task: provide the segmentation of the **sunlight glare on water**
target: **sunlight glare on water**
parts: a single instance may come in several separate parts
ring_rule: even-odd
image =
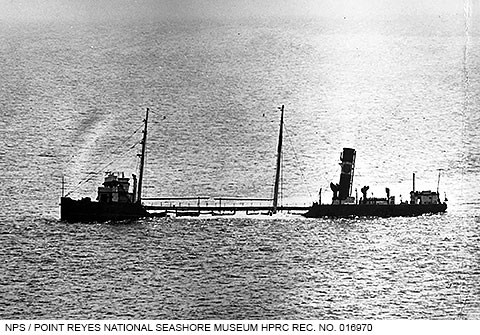
[[[480,171],[478,45],[478,1],[431,6],[429,1],[410,3],[360,1],[351,8],[342,1],[309,2],[305,9],[289,4],[289,14],[268,0],[257,10],[252,4],[226,15],[229,2],[201,9],[195,3],[182,9],[169,2],[138,1],[136,8],[121,0],[102,20],[93,9],[110,8],[111,2],[100,0],[72,11],[65,5],[52,7],[39,16],[40,7],[24,8],[20,17],[12,4],[0,4],[0,70],[1,198],[0,221],[1,296],[0,315],[3,319],[361,319],[378,318],[479,319]],[[159,218],[112,224],[67,224],[58,220],[62,175],[70,197],[94,197],[106,171],[125,171],[127,177],[135,173],[145,107],[151,108],[144,196],[272,197],[280,106],[285,105],[285,132],[281,204],[305,204],[317,201],[320,187],[324,204],[331,200],[330,183],[339,181],[338,157],[343,147],[354,147],[357,152],[353,192],[367,184],[375,195],[383,197],[387,186],[397,198],[408,199],[414,171],[418,190],[436,190],[440,170],[440,197],[448,196],[448,213],[411,218],[371,219],[308,219],[286,214],[270,217],[261,215],[226,218]]]

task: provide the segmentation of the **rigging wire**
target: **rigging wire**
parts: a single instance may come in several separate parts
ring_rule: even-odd
[[[90,175],[89,177],[80,181],[73,189],[68,192],[67,192],[65,196],[67,196],[79,189],[80,186],[91,180],[97,175],[115,162],[117,161],[118,157],[112,159],[112,160],[105,164],[99,169],[93,172],[94,173],[89,173]],[[138,142],[133,145],[127,150],[122,153],[119,157],[122,157],[128,153],[129,153],[141,142]]]
[[[99,161],[100,162],[93,166],[94,173],[89,173],[90,176],[80,181],[75,187],[75,188],[66,193],[66,196],[77,190],[80,186],[93,179],[96,175],[115,162],[119,157],[113,159],[105,165],[101,165],[105,155],[100,157]],[[110,153],[111,156],[117,155],[122,147],[135,135],[143,128],[143,124],[136,129],[126,138],[112,151]],[[127,153],[129,153],[133,148],[137,146],[140,142],[136,142],[128,149],[119,156],[122,157]],[[66,164],[68,165],[72,161],[75,156],[75,153]],[[98,170],[97,170],[100,165],[102,167]]]
[[[285,132],[284,136],[287,140],[290,147],[292,148],[294,156],[294,162],[295,166],[300,172],[303,183],[308,194],[311,199],[313,199],[312,195],[309,189],[304,172],[300,165],[298,155],[291,139],[288,132],[285,119],[284,120],[283,125]],[[284,168],[285,164],[283,152],[286,150],[282,150],[281,158],[281,162],[280,193],[280,200],[283,205],[283,198]],[[274,128],[272,121],[268,121],[264,122],[270,125],[272,132],[277,131]],[[265,117],[265,113],[263,116]],[[275,171],[274,176],[275,178]]]
[[[467,114],[469,111],[470,94],[469,90],[470,84],[470,80],[468,64],[469,56],[470,34],[472,11],[470,0],[466,0],[464,3],[464,16],[465,20],[464,29],[464,33],[463,64],[463,81],[464,101],[462,111],[462,118],[461,139],[463,146],[462,162],[461,166],[462,180],[462,188],[464,183],[466,163],[467,159],[466,149],[467,123]]]
[[[80,181],[75,187],[75,188],[67,192],[66,196],[77,190],[80,186],[89,181],[96,175],[104,169],[112,164],[117,159],[113,159],[99,170],[95,170],[103,163],[104,157],[107,155],[103,155],[99,158],[98,163],[92,166],[93,173],[88,173],[90,176]],[[112,151],[110,152],[110,156],[117,155],[120,150],[124,145],[127,142],[143,127],[141,126],[135,130],[123,141]],[[75,156],[75,153],[69,160],[66,164],[67,166],[72,161]],[[126,151],[130,152],[138,143],[137,141],[131,148]],[[119,156],[121,157],[127,152],[124,152]]]
[[[70,190],[66,195],[67,196],[75,191],[79,189],[80,186],[91,180],[101,172],[102,172],[116,161],[117,161],[118,156],[117,158],[113,159],[104,165],[99,169],[93,172],[89,173],[90,176],[87,178],[82,180],[76,185],[74,189]],[[121,157],[131,152],[132,149],[136,147],[139,143],[139,142],[135,144],[121,155],[119,157]]]
[[[298,156],[294,144],[293,146],[293,142],[290,138],[285,121],[284,123],[284,128],[287,140],[292,148],[294,155],[294,159],[295,157],[294,163],[301,174],[302,180],[304,184],[306,190],[309,195],[310,198],[313,199],[312,195],[308,187],[308,183],[307,182],[304,174],[304,170],[300,165]]]
[[[117,155],[122,148],[133,136],[139,132],[139,130],[144,126],[141,126],[135,130],[131,135],[122,142],[112,151],[110,153],[111,156],[116,155]],[[104,154],[104,156],[100,157],[99,162],[101,162],[103,157],[105,156]],[[102,163],[97,163],[97,167],[98,166]],[[135,146],[136,144],[137,146],[138,142],[134,144]],[[130,147],[129,151],[131,149]]]
[[[138,132],[142,127],[142,125],[135,130],[122,142],[121,142],[115,150],[111,152],[112,155],[117,153],[117,152],[120,148],[121,147],[136,134],[138,133]],[[78,152],[72,155],[71,155],[67,162],[64,165],[68,166],[71,163],[78,153]],[[101,155],[100,160],[101,162],[104,157],[105,156],[102,156]],[[79,151],[83,148],[81,148],[77,151]],[[99,165],[101,164],[96,164]]]
[[[284,187],[284,156],[282,153],[280,158],[281,160],[280,182],[280,206],[283,206]]]

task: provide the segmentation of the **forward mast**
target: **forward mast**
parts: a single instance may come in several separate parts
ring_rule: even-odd
[[[144,121],[144,125],[143,136],[141,143],[142,145],[140,157],[139,175],[138,184],[138,189],[136,201],[137,203],[141,204],[142,198],[142,191],[143,179],[145,160],[146,147],[147,135],[148,117],[149,113],[149,108],[147,108],[145,117]]]

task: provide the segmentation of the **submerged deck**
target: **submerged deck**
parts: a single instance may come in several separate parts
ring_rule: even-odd
[[[188,216],[209,215],[233,215],[239,213],[244,213],[248,215],[259,214],[271,215],[274,211],[271,205],[259,204],[229,204],[225,205],[211,204],[213,205],[205,204],[168,204],[152,205],[145,205],[144,208],[153,216],[165,214],[174,214],[178,216]],[[303,214],[311,208],[311,206],[302,206],[289,205],[285,206],[277,206],[277,212],[294,212],[299,214]]]
[[[233,212],[266,211],[273,211],[272,206],[258,206],[254,205],[244,206],[238,205],[228,206],[191,206],[159,205],[144,206],[146,210],[153,211],[160,211],[179,212],[183,211],[194,212]],[[276,211],[303,211],[307,210],[311,208],[311,206],[279,206]]]
[[[191,196],[189,197],[165,197],[145,198],[143,199],[155,204],[144,204],[144,208],[153,216],[169,213],[181,216],[215,215],[232,215],[238,213],[246,213],[247,215],[260,214],[271,214],[275,213],[271,198],[249,198],[227,197],[213,197]],[[276,207],[276,212],[294,212],[299,214],[303,214],[311,208],[311,206],[303,205],[281,205]]]

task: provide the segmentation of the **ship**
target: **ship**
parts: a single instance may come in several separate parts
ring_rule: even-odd
[[[361,191],[363,195],[360,199],[351,196],[352,191],[356,152],[353,148],[344,148],[340,158],[341,173],[339,183],[331,183],[330,187],[333,193],[331,204],[322,204],[320,191],[320,200],[310,206],[291,206],[279,205],[279,189],[281,174],[281,165],[284,119],[284,105],[281,109],[280,126],[277,151],[276,169],[273,198],[258,198],[254,199],[225,197],[217,198],[195,196],[183,197],[153,197],[147,198],[142,196],[142,191],[147,135],[147,130],[149,109],[146,110],[141,148],[138,181],[136,175],[132,174],[132,186],[129,179],[122,173],[107,173],[102,186],[98,187],[96,201],[88,197],[80,199],[73,199],[64,195],[63,185],[60,206],[60,218],[65,221],[72,222],[101,222],[110,221],[133,220],[145,217],[162,217],[170,215],[181,216],[197,216],[201,214],[222,215],[234,214],[242,211],[248,214],[262,212],[272,215],[280,211],[297,212],[307,218],[336,217],[380,217],[415,216],[430,213],[438,213],[445,212],[447,208],[446,200],[441,202],[437,186],[437,192],[415,190],[415,173],[413,177],[413,189],[410,193],[410,201],[403,201],[395,204],[395,197],[390,195],[390,190],[386,187],[386,198],[367,197],[368,186],[361,187]],[[233,200],[241,201],[248,200],[258,200],[272,202],[267,205],[222,205],[222,200]],[[197,200],[197,205],[174,204],[143,205],[142,200],[151,201],[168,201],[177,200],[186,201]],[[218,201],[218,204],[210,205],[201,201]]]
[[[388,217],[411,216],[417,216],[425,214],[432,214],[445,212],[447,208],[446,199],[441,203],[438,187],[436,192],[431,190],[423,191],[415,191],[415,173],[413,173],[413,185],[409,201],[402,201],[399,203],[395,203],[395,196],[391,196],[389,187],[385,189],[386,193],[386,197],[368,197],[367,192],[370,186],[366,185],[361,188],[362,198],[352,197],[352,192],[356,153],[356,150],[351,148],[343,148],[340,158],[340,162],[341,170],[339,183],[331,183],[330,185],[333,195],[331,204],[321,204],[321,189],[319,193],[319,202],[314,203],[308,211],[302,215],[308,218],[335,217]]]
[[[135,174],[132,175],[132,189],[130,192],[130,178],[126,178],[123,172],[121,173],[108,172],[105,178],[102,186],[98,187],[97,199],[93,201],[90,197],[86,197],[76,200],[64,195],[64,188],[62,185],[62,194],[60,202],[60,219],[69,222],[99,222],[129,220],[134,220],[151,215],[142,203],[142,188],[146,146],[149,109],[147,107],[145,114],[143,136],[141,142],[141,147],[138,182]]]

